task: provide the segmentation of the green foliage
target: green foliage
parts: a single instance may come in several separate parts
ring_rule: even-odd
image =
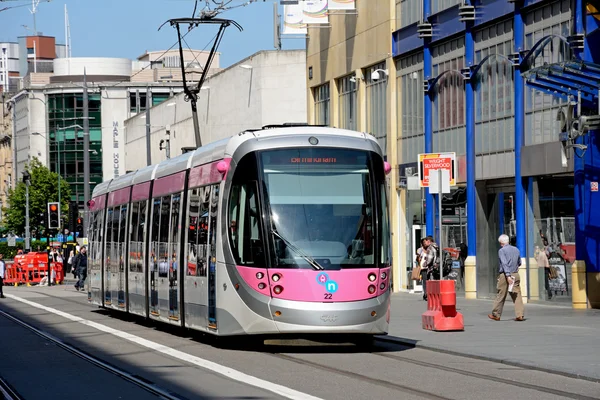
[[[23,250],[24,246],[24,242],[17,242],[15,247],[9,247],[7,242],[0,242],[0,254],[3,254],[5,260],[9,260],[14,259],[14,257],[17,253],[18,250]],[[31,240],[31,252],[40,251],[46,251],[47,247],[46,242]]]
[[[50,171],[47,167],[43,166],[37,158],[34,158],[26,168],[29,172],[31,176],[31,182],[29,188],[29,207],[30,227],[31,237],[34,237],[34,232],[42,232],[48,221],[42,221],[40,217],[47,209],[47,202],[58,202],[58,190],[59,174]],[[20,181],[14,190],[10,189],[8,197],[8,207],[3,209],[4,215],[4,224],[6,229],[18,235],[24,236],[25,231],[26,199],[26,187],[20,176]],[[70,197],[70,188],[67,182],[61,176],[60,180],[61,196],[61,218],[64,224],[67,216]]]

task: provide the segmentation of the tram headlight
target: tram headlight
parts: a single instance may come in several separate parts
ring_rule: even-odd
[[[381,283],[380,288],[380,290],[384,290],[386,286],[385,283]]]
[[[387,276],[386,272],[382,272],[381,275],[381,279],[384,280],[388,277]]]
[[[264,275],[262,272],[257,272],[256,274],[256,278],[260,280],[261,279],[263,279]]]
[[[371,273],[368,275],[368,279],[370,282],[374,282],[376,279],[376,275],[375,273]]]
[[[275,282],[278,282],[280,279],[281,278],[279,274],[275,274],[272,276],[272,280]]]
[[[376,290],[376,287],[373,285],[369,285],[368,290],[369,294],[374,294]]]
[[[258,288],[261,290],[265,289],[266,287],[265,283],[262,283],[262,282],[258,284]]]
[[[273,292],[278,295],[282,293],[283,289],[283,287],[278,285],[273,288]]]

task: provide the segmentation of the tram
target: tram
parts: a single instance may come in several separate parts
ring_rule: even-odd
[[[87,289],[89,303],[220,336],[286,334],[386,334],[389,326],[391,271],[390,231],[385,179],[390,170],[374,137],[364,133],[332,128],[287,124],[246,131],[154,165],[149,166],[97,185],[88,204],[90,210]]]

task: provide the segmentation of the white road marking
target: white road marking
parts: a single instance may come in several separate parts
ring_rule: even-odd
[[[60,316],[72,321],[80,323],[94,328],[100,331],[111,334],[139,345],[170,356],[211,371],[223,375],[230,379],[250,385],[276,394],[289,399],[296,400],[324,400],[281,385],[248,375],[244,373],[208,360],[185,353],[146,339],[91,321],[81,318],[53,308],[49,307],[9,294],[5,294],[5,296],[31,306]]]

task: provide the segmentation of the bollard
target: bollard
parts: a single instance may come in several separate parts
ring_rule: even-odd
[[[455,282],[452,280],[433,280],[427,282],[427,296],[428,308],[426,312],[422,314],[422,326],[424,330],[443,331],[464,331],[464,326],[463,315],[456,310],[456,301]]]

